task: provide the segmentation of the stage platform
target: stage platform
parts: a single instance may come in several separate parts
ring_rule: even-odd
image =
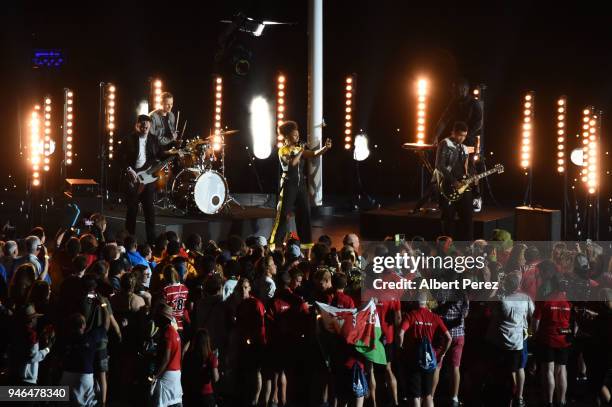
[[[256,235],[269,236],[272,228],[275,214],[274,208],[246,207],[242,208],[232,205],[228,211],[214,215],[190,215],[174,214],[170,211],[156,210],[156,235],[168,231],[175,231],[181,236],[185,237],[193,233],[198,233],[206,240],[211,239],[217,241],[225,239],[230,235],[235,234],[242,236]],[[113,230],[123,230],[125,221],[125,209],[104,210],[109,226]],[[141,215],[137,217],[136,235],[139,240],[146,240],[144,220]]]
[[[231,204],[229,209],[214,215],[199,215],[195,214],[185,215],[156,208],[156,235],[168,231],[174,231],[185,238],[194,232],[200,234],[205,241],[211,239],[217,241],[223,240],[233,234],[241,236],[258,235],[268,237],[271,232],[275,214],[275,210],[271,208],[246,206],[242,210],[238,205]],[[111,230],[123,230],[125,222],[125,208],[117,207],[103,210],[107,218],[108,226]],[[136,235],[139,241],[146,240],[144,220],[141,213],[138,215],[136,229]]]
[[[415,205],[415,202],[404,202],[386,206],[382,208],[361,212],[360,217],[360,231],[363,240],[381,240],[387,236],[395,234],[405,234],[407,238],[414,236],[421,236],[428,240],[432,240],[441,235],[440,211],[433,208],[427,208],[423,211],[415,214],[411,212]],[[474,238],[490,238],[493,230],[499,228],[513,232],[514,226],[514,210],[510,208],[485,207],[481,212],[474,214]]]

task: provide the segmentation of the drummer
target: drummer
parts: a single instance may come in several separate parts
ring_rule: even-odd
[[[161,93],[161,108],[153,111],[149,114],[152,121],[150,133],[156,136],[163,150],[169,150],[177,139],[176,119],[174,113],[171,111],[173,106],[173,95],[168,92]]]

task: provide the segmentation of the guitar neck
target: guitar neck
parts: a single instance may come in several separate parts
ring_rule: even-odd
[[[478,174],[469,178],[469,182],[472,182],[477,181],[490,175],[497,172],[497,169],[495,168],[488,170],[480,174]]]

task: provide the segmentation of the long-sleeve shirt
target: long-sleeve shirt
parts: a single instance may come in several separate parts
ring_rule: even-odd
[[[175,117],[172,112],[168,112],[166,116],[163,115],[161,108],[150,113],[150,116],[152,120],[151,126],[150,133],[157,137],[158,142],[162,147],[169,145],[173,141],[172,137],[172,133],[175,129],[176,125]]]
[[[467,158],[468,156],[467,149],[464,145],[455,142],[449,138],[447,138],[440,143],[437,150],[435,168],[437,173],[443,177],[446,182],[455,182],[467,173]]]
[[[51,350],[49,348],[39,349],[39,343],[37,340],[35,330],[28,329],[24,338],[20,338],[11,344],[9,356],[10,360],[10,374],[13,378],[17,378],[24,382],[37,384],[39,363],[44,360]]]

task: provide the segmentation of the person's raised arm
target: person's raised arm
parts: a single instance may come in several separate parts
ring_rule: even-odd
[[[316,150],[303,150],[303,154],[305,158],[310,159],[311,159],[323,154],[331,149],[332,145],[331,139],[327,138],[324,146]]]

